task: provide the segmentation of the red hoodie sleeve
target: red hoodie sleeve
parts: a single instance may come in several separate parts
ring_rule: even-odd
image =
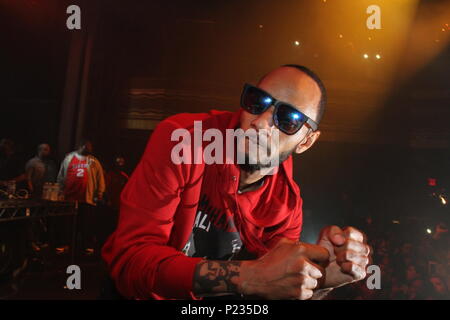
[[[190,178],[192,166],[186,165],[175,165],[171,160],[171,148],[178,142],[171,142],[170,137],[176,126],[169,121],[163,121],[152,134],[141,161],[130,178],[121,196],[121,205],[119,222],[116,230],[104,246],[102,253],[118,290],[122,295],[128,298],[142,299],[151,298],[154,294],[166,298],[193,298],[192,291],[193,274],[196,264],[202,259],[188,257],[168,244],[175,214],[178,206],[183,188]]]

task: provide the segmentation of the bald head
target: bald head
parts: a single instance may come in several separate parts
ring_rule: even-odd
[[[39,159],[40,158],[45,158],[49,156],[51,152],[51,148],[49,144],[45,143],[43,143],[39,145],[37,150]]]
[[[312,71],[305,67],[296,65],[286,65],[277,68],[267,74],[259,81],[258,86],[269,93],[278,100],[284,101],[297,107],[302,112],[314,120],[319,123],[323,116],[326,102],[326,92],[322,82]]]

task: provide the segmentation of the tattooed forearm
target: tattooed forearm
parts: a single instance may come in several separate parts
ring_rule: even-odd
[[[205,260],[198,263],[194,277],[194,294],[221,293],[238,293],[237,285],[239,280],[240,273],[241,261],[213,261]]]

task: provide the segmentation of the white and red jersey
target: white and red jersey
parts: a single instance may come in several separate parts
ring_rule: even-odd
[[[86,202],[86,195],[88,180],[88,161],[87,157],[80,157],[76,155],[72,159],[67,169],[67,173],[65,182],[64,193],[65,199],[71,201],[77,201]]]

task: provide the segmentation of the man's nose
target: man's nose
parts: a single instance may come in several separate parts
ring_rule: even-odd
[[[269,133],[274,128],[273,117],[274,107],[271,107],[255,118],[251,123],[252,127],[254,127],[257,131],[261,129],[266,129]]]

